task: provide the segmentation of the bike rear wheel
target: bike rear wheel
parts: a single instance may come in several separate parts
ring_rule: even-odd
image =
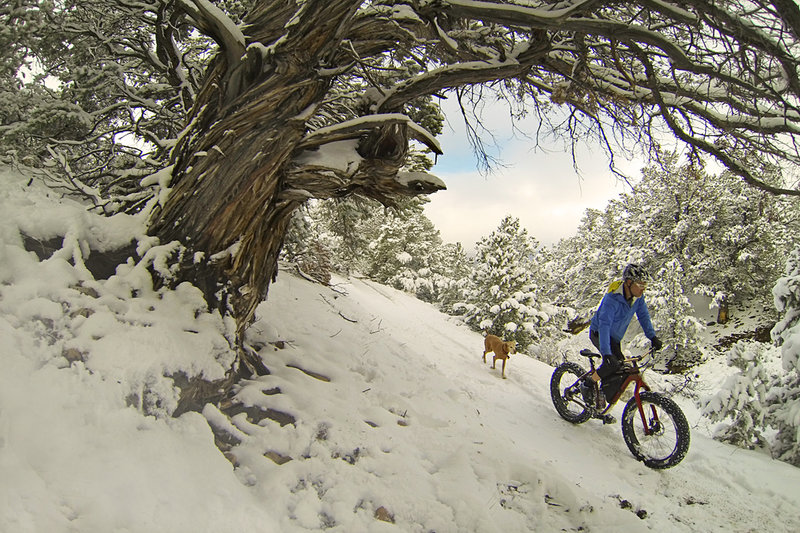
[[[578,379],[587,372],[579,365],[572,362],[566,362],[556,367],[551,378],[550,390],[553,403],[560,416],[571,423],[578,424],[585,422],[591,418],[593,412],[585,403],[582,397]],[[593,400],[589,398],[589,405]]]
[[[650,468],[665,469],[676,465],[682,461],[688,451],[690,440],[689,426],[684,414],[674,401],[660,394],[652,392],[641,392],[640,397],[644,418],[640,410],[635,397],[628,401],[624,408],[621,422],[623,437],[632,454]]]

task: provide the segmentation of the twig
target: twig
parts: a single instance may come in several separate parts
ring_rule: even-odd
[[[339,289],[337,285],[327,285],[330,289],[338,294],[347,296],[346,295],[348,294],[346,290],[340,289]]]
[[[338,314],[344,319],[352,323],[356,323],[359,321],[351,319],[343,315],[341,311],[339,311]]]
[[[299,265],[295,264],[295,269],[298,275],[304,279],[311,282],[316,283],[321,283],[320,280],[313,278],[304,272],[302,270]]]

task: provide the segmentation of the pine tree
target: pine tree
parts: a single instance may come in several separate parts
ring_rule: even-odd
[[[772,338],[781,349],[783,374],[774,382],[766,398],[770,416],[777,431],[773,451],[778,458],[800,467],[800,399],[800,248],[796,248],[789,256],[786,263],[785,275],[778,280],[773,290],[775,304],[778,310],[784,315],[771,332]]]
[[[434,301],[443,312],[452,313],[454,303],[464,300],[464,289],[471,267],[465,251],[460,243],[445,243],[434,251],[431,261],[433,287],[434,293],[430,295],[429,301]]]
[[[402,208],[366,221],[364,230],[371,242],[363,251],[366,274],[369,278],[413,294],[424,301],[436,304],[445,310],[461,296],[462,281],[468,270],[466,254],[460,244],[444,244],[439,232],[424,213],[423,208],[427,200],[417,198],[403,203]]]
[[[767,441],[774,457],[800,467],[800,357],[800,248],[796,248],[790,255],[786,263],[785,275],[778,280],[773,290],[775,305],[783,315],[770,334],[777,347],[772,347],[762,343],[740,341],[729,351],[728,364],[739,371],[729,378],[716,395],[704,401],[704,414],[714,421],[731,420],[718,431],[716,437],[740,446],[751,447],[763,445]],[[765,438],[766,429],[775,436],[769,441]],[[773,364],[779,357],[781,364]]]
[[[625,260],[620,253],[626,248],[617,223],[619,217],[616,211],[618,203],[609,203],[605,211],[587,209],[575,235],[560,241],[553,251],[553,258],[547,268],[552,272],[553,284],[551,288],[551,296],[556,304],[575,308],[577,314],[588,325],[586,321],[594,312],[608,286],[609,281],[618,277]]]
[[[682,372],[698,363],[701,358],[700,334],[705,327],[694,315],[694,311],[689,299],[684,292],[684,270],[679,260],[674,258],[658,271],[655,277],[656,281],[648,290],[647,300],[653,322],[658,325],[658,334],[664,345],[661,354],[666,357],[666,368],[673,372]]]
[[[553,305],[546,297],[549,281],[543,269],[542,252],[537,241],[529,236],[516,218],[507,215],[497,229],[477,244],[473,270],[465,290],[465,300],[456,304],[455,309],[464,316],[466,323],[477,330],[496,335],[507,340],[516,340],[519,351],[524,351],[536,341],[561,329],[558,322],[564,318],[562,310]]]
[[[321,237],[332,251],[332,264],[335,271],[348,275],[357,273],[362,274],[368,269],[368,247],[377,234],[377,228],[383,219],[383,208],[374,202],[353,198],[342,200],[328,200],[312,202],[311,214],[313,222],[317,227]]]
[[[768,362],[774,355],[774,349],[764,344],[750,341],[739,341],[729,349],[727,360],[729,366],[736,368],[737,372],[728,378],[715,395],[702,401],[704,415],[714,422],[723,422],[715,431],[714,438],[741,447],[751,449],[769,447],[769,442],[765,434],[770,424],[765,400],[774,378],[768,371]]]
[[[728,319],[733,304],[745,302],[752,306],[761,305],[768,307],[771,297],[769,289],[780,274],[785,258],[797,241],[798,221],[797,210],[787,200],[747,186],[727,170],[704,184],[697,208],[688,231],[691,236],[683,254],[690,262],[689,278],[697,292],[712,298],[712,305],[718,309],[718,320],[723,323]],[[763,165],[764,180],[772,182],[780,181],[777,169]]]
[[[376,237],[369,245],[367,273],[369,278],[416,295],[428,301],[433,301],[429,298],[434,292],[431,261],[434,253],[442,244],[440,234],[423,212],[423,203],[418,200],[411,200],[403,209],[391,213],[380,226]]]

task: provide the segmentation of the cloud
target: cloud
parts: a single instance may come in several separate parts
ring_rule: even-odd
[[[431,201],[425,208],[427,215],[441,232],[444,240],[448,242],[460,242],[469,249],[482,237],[487,235],[497,228],[502,218],[509,215],[519,218],[522,225],[533,236],[543,244],[553,244],[560,239],[574,234],[587,208],[602,209],[610,199],[616,196],[624,190],[617,180],[609,175],[591,176],[580,179],[569,166],[566,170],[555,167],[551,161],[532,161],[530,173],[523,171],[507,171],[486,177],[473,173],[454,173],[444,172],[436,174],[447,183],[448,189],[431,196]]]
[[[542,244],[549,245],[574,234],[587,208],[603,209],[608,201],[629,189],[627,185],[609,171],[607,157],[600,148],[580,147],[577,156],[580,174],[575,171],[570,152],[555,145],[548,149],[534,148],[532,141],[513,135],[508,113],[501,105],[486,124],[491,127],[498,146],[491,153],[505,165],[485,177],[477,171],[477,161],[467,140],[462,120],[451,107],[448,116],[449,125],[440,139],[444,152],[431,171],[447,183],[448,190],[435,193],[424,211],[440,231],[445,242],[460,242],[469,250],[476,242],[496,229],[503,217],[510,215],[519,218],[522,226]],[[628,173],[636,175],[642,165],[638,162],[619,162]],[[528,131],[532,131],[532,125],[528,123]]]

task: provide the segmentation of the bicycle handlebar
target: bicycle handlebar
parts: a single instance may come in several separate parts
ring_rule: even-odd
[[[623,360],[623,363],[638,363],[645,359],[645,358],[650,357],[650,359],[642,367],[647,367],[653,360],[655,356],[656,351],[651,347],[648,351],[640,355],[636,356],[628,357]]]

